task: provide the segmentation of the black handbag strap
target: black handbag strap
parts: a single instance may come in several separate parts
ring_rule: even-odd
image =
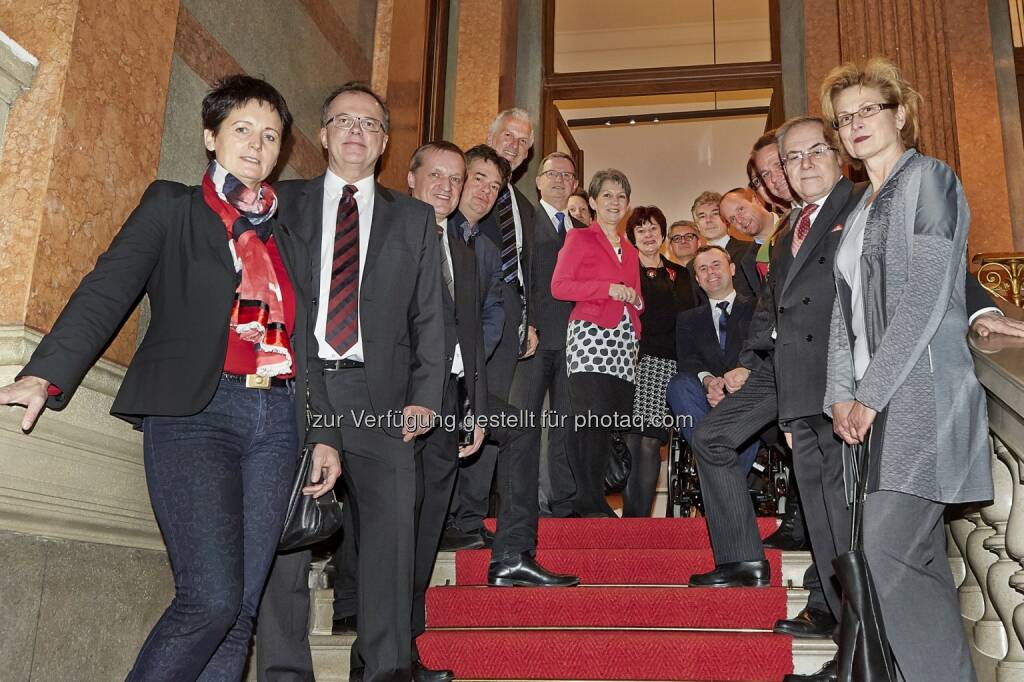
[[[855,445],[848,445],[844,444],[843,448],[850,448],[852,456],[846,458],[844,452],[844,461],[853,467],[851,478],[854,486],[853,494],[850,500],[851,508],[851,550],[858,551],[863,549],[863,506],[866,498],[869,482],[872,463],[871,444],[876,430],[872,427],[868,432],[863,442]]]

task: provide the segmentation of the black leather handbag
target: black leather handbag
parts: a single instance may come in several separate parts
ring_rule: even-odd
[[[342,527],[342,504],[337,498],[333,489],[318,498],[303,494],[302,489],[310,483],[313,454],[312,447],[304,447],[298,461],[297,469],[288,505],[283,531],[278,548],[279,552],[301,548],[327,539]]]
[[[611,493],[620,491],[625,487],[630,475],[632,460],[631,454],[621,433],[613,430],[610,439],[610,449],[605,474],[605,486],[606,492]]]
[[[843,682],[893,682],[897,680],[893,657],[885,629],[878,597],[863,549],[862,526],[863,505],[874,464],[870,455],[874,435],[884,432],[877,420],[864,444],[850,447],[844,457],[848,501],[851,505],[853,521],[850,550],[832,561],[843,595],[842,615],[838,642],[839,650],[837,661],[838,681]]]

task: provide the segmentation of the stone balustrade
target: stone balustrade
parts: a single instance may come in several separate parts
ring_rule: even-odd
[[[963,619],[980,682],[1024,682],[1024,524],[1024,339],[996,337],[988,339],[972,338],[977,374],[987,393],[995,493],[991,504],[955,510],[949,521],[950,538],[949,551],[950,559],[960,583],[958,587]]]

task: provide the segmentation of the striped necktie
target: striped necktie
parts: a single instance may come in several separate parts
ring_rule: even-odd
[[[791,253],[795,258],[803,242],[806,238],[810,230],[811,224],[810,220],[812,215],[818,208],[818,204],[807,204],[800,212],[792,243]]]
[[[339,204],[336,224],[329,301],[327,311],[325,337],[327,342],[341,356],[358,341],[359,256],[359,218],[358,209],[354,196],[358,189],[352,185],[345,185]]]
[[[442,270],[442,275],[444,283],[449,294],[454,302],[454,278],[451,263],[444,244],[442,243],[440,246]],[[446,238],[443,233],[439,236],[442,241]]]
[[[501,256],[502,262],[502,279],[507,283],[518,286],[518,268],[519,262],[514,217],[510,190],[507,186],[499,196],[497,202],[498,220],[502,244]]]

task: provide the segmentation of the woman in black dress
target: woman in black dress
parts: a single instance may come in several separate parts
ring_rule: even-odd
[[[667,221],[662,211],[654,205],[635,208],[627,221],[626,234],[639,252],[641,290],[646,306],[641,318],[644,333],[640,341],[633,408],[633,428],[626,436],[626,442],[632,456],[632,468],[623,495],[623,517],[645,517],[651,514],[661,462],[660,449],[668,440],[666,390],[669,381],[676,371],[675,321],[677,313],[697,304],[696,289],[688,269],[669,261],[661,252],[666,237]]]

